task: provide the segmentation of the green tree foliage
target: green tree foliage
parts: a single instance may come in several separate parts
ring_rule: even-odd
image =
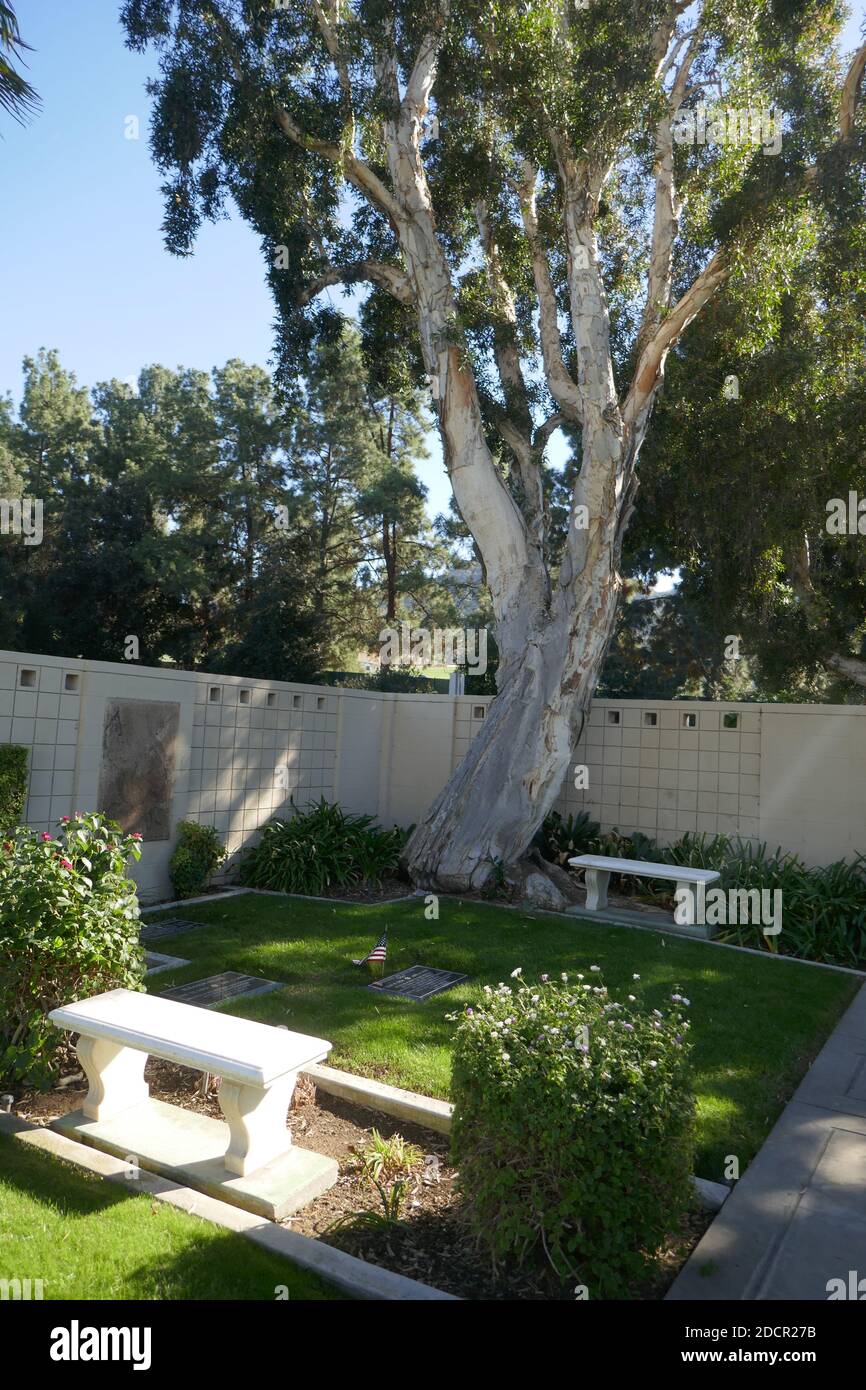
[[[307,678],[375,641],[388,601],[398,607],[405,593],[431,584],[425,565],[436,562],[413,460],[423,456],[423,417],[415,394],[376,400],[363,371],[357,334],[347,331],[326,345],[290,398],[279,397],[267,372],[234,359],[211,373],[154,366],[143,369],[135,386],[113,379],[88,393],[49,351],[25,360],[21,410],[0,401],[0,496],[38,498],[43,504],[43,543],[29,547],[14,533],[0,537],[0,644],[13,648],[110,660],[169,661],[259,677]]]
[[[750,265],[684,338],[668,367],[667,386],[642,463],[642,487],[630,561],[642,574],[661,566],[682,571],[678,600],[695,618],[714,667],[723,663],[726,637],[739,636],[741,658],[749,661],[761,698],[861,700],[866,683],[866,516],[848,529],[849,494],[866,496],[866,411],[866,341],[862,324],[866,303],[866,201],[854,211],[843,202],[820,218],[809,218],[799,263],[778,284],[767,284],[767,266]],[[844,504],[845,522],[841,535],[828,528],[834,498]]]
[[[8,833],[22,822],[26,798],[27,782],[28,749],[10,744],[0,745],[0,833]]]

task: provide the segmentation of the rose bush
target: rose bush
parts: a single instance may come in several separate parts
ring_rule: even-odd
[[[453,1066],[453,1153],[474,1228],[495,1259],[547,1258],[558,1276],[585,1286],[590,1298],[623,1296],[631,1279],[641,1276],[656,1249],[677,1227],[692,1198],[694,1099],[688,1067],[688,1001],[676,990],[664,1011],[641,1008],[633,992],[624,1003],[611,1000],[595,965],[589,974],[525,984],[517,968],[512,985],[486,986],[482,1000],[458,1016]]]
[[[55,1076],[67,1037],[46,1020],[51,1008],[116,987],[140,988],[144,972],[144,954],[139,941],[137,887],[126,873],[128,861],[140,858],[139,836],[125,834],[115,823],[96,813],[64,818],[55,837],[23,826],[0,842],[0,1076],[9,1081],[43,1085]]]

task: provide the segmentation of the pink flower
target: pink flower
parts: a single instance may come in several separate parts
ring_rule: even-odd
[[[64,815],[66,816],[61,817],[61,823],[65,824],[69,822],[71,818],[67,815]]]
[[[68,871],[72,871],[73,865],[69,860],[64,858],[60,860],[61,867]]]
[[[132,839],[138,841],[142,840],[142,835],[138,832],[134,832],[131,836]]]
[[[52,836],[47,832],[42,832],[41,839],[44,843],[52,840]]]

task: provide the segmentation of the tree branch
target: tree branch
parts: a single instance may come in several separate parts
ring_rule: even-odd
[[[523,166],[522,177],[516,189],[520,205],[525,234],[529,247],[535,287],[539,302],[539,322],[541,349],[546,381],[551,394],[565,417],[576,424],[582,419],[580,392],[564,362],[556,299],[547,258],[540,241],[536,207],[536,169],[526,160]]]
[[[632,383],[622,408],[622,416],[626,426],[633,426],[641,415],[651,404],[654,393],[663,371],[664,362],[669,350],[678,340],[684,330],[727,278],[730,272],[725,253],[718,251],[669,313],[663,318],[639,355]]]
[[[541,471],[532,450],[532,416],[517,341],[517,319],[514,297],[505,276],[487,205],[482,198],[475,200],[474,210],[487,268],[488,280],[497,320],[494,324],[494,354],[506,408],[503,418],[499,422],[500,430],[514,457],[524,499],[526,521],[529,532],[540,545],[543,539],[544,509]]]
[[[307,133],[299,126],[280,103],[275,103],[275,118],[284,135],[293,143],[309,152],[319,155],[342,169],[347,179],[372,203],[389,218],[394,226],[406,214],[399,201],[366,162],[337,145]]]
[[[824,666],[838,674],[842,675],[861,687],[866,687],[866,661],[838,653],[834,653],[823,659]]]
[[[638,357],[670,305],[672,281],[673,247],[678,230],[681,207],[675,185],[672,123],[683,101],[690,74],[702,37],[702,32],[699,27],[691,32],[689,43],[670,90],[668,108],[659,124],[656,141],[654,219],[647,287],[647,296],[637,340]],[[672,59],[679,51],[686,37],[682,36],[672,51]]]
[[[840,104],[839,133],[842,140],[848,139],[852,131],[857,110],[861,96],[861,89],[866,69],[866,43],[864,43],[856,53],[850,65],[843,89],[842,99]]]
[[[358,158],[352,149],[346,149],[305,132],[279,102],[274,102],[274,113],[277,124],[287,138],[298,147],[319,155],[343,170],[346,177],[360,192],[395,224],[404,213],[397,199],[364,160]],[[238,82],[243,82],[246,76],[241,55],[241,47],[231,25],[215,0],[200,0],[219,28],[224,46]],[[327,28],[327,18],[323,15]]]
[[[328,10],[328,14],[320,0],[312,0],[314,11],[327,49],[336,69],[348,115],[352,121],[353,133],[354,127],[353,99],[347,61],[342,51],[338,33],[339,17],[336,0],[324,0]]]
[[[421,41],[414,64],[407,83],[402,105],[402,114],[420,124],[426,114],[429,99],[435,79],[436,67],[443,40],[445,27],[450,11],[450,0],[439,0],[437,16]]]
[[[342,284],[349,285],[364,281],[370,282],[385,290],[401,303],[411,305],[416,300],[409,278],[398,268],[387,263],[363,259],[344,266],[331,266],[324,272],[310,281],[298,291],[297,302],[302,306],[306,305],[323,290],[331,285]]]
[[[566,416],[559,411],[550,416],[536,428],[532,439],[533,448],[540,453],[543,452],[553,432],[563,424],[568,422]]]

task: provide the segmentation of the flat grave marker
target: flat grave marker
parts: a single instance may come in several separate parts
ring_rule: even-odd
[[[213,924],[180,918],[172,918],[150,925],[143,925],[140,930],[140,939],[143,944],[148,944],[163,938],[181,934],[194,929],[202,929]]]
[[[234,972],[229,971],[171,988],[162,992],[160,997],[199,1007],[209,1008],[226,1001],[259,995],[283,988],[283,983]]]
[[[436,968],[416,965],[405,970],[386,977],[379,981],[372,983],[367,987],[377,992],[421,1002],[437,994],[450,989],[459,983],[468,979],[468,975]]]

